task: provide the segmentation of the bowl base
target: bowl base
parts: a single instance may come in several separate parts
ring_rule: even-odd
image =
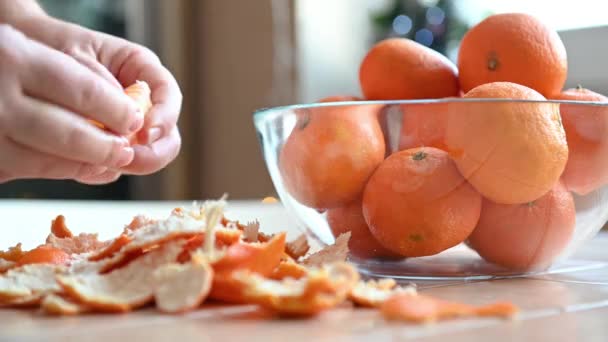
[[[400,261],[394,261],[361,259],[351,256],[349,261],[355,264],[363,276],[371,278],[393,278],[400,281],[477,281],[503,278],[526,277],[560,273],[580,271],[605,266],[605,263],[595,261],[568,259],[557,262],[548,269],[525,272],[519,272],[508,270],[484,261],[473,251],[463,248],[455,248],[434,256],[414,258]]]

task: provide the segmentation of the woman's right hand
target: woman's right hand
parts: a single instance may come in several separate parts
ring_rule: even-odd
[[[20,32],[7,25],[0,25],[0,182],[16,179],[29,178],[64,179],[87,179],[111,169],[118,169],[130,164],[134,156],[134,150],[123,136],[137,131],[143,126],[143,114],[138,112],[134,103],[125,95],[120,87],[106,80],[67,55],[28,38]],[[97,121],[116,134],[102,130],[90,123],[88,119]]]

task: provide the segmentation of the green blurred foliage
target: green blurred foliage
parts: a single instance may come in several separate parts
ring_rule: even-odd
[[[117,0],[37,0],[46,12],[55,17],[68,21],[79,24],[86,27],[104,32],[114,35],[124,37],[125,35],[125,1]]]
[[[457,2],[453,0],[439,0],[434,4],[428,5],[429,1],[409,0],[393,0],[392,4],[386,11],[379,13],[374,13],[371,18],[374,28],[376,41],[395,36],[413,39],[415,39],[415,33],[421,29],[425,28],[433,32],[433,42],[429,47],[443,54],[447,54],[449,49],[458,45],[458,44],[469,27],[463,20],[456,15],[455,5],[457,7]],[[400,15],[405,15],[411,19],[412,23],[412,28],[406,35],[398,35],[393,29],[393,20]],[[441,9],[445,15],[443,22],[439,25],[435,25],[428,22],[427,17],[427,12],[430,7],[437,7]]]

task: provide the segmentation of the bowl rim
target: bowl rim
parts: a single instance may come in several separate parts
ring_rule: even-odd
[[[608,107],[608,102],[588,101],[562,100],[555,100],[551,99],[543,100],[528,100],[518,99],[496,98],[443,98],[441,99],[425,99],[403,100],[370,100],[352,101],[330,102],[306,103],[269,107],[265,107],[254,110],[253,115],[254,119],[260,119],[267,116],[281,112],[300,109],[310,109],[326,107],[338,107],[366,105],[396,105],[419,104],[463,103],[527,103],[550,104],[569,104],[596,107]]]

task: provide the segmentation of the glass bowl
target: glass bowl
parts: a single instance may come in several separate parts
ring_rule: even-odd
[[[350,259],[364,275],[410,279],[482,279],[501,276],[519,276],[533,273],[554,272],[583,267],[586,262],[569,258],[581,245],[599,232],[608,218],[608,104],[571,101],[541,101],[451,98],[435,100],[369,101],[330,102],[263,109],[254,112],[254,121],[267,167],[277,192],[286,209],[302,230],[322,244],[332,244],[339,235],[349,232]]]

